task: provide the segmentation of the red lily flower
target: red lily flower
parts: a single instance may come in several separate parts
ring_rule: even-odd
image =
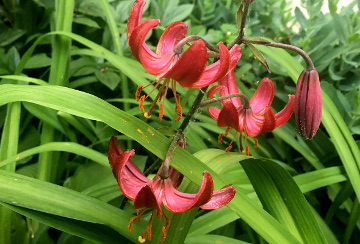
[[[217,191],[213,191],[213,181],[208,171],[203,172],[203,179],[197,194],[182,193],[175,189],[180,185],[183,175],[173,168],[170,168],[169,177],[163,180],[158,174],[152,179],[148,179],[130,159],[134,154],[134,150],[124,152],[118,144],[116,137],[112,137],[109,144],[108,155],[109,161],[114,175],[118,182],[120,189],[127,198],[134,201],[134,209],[140,208],[138,214],[130,220],[128,228],[130,232],[133,221],[140,220],[141,215],[145,212],[145,208],[150,208],[154,209],[148,225],[145,231],[138,239],[143,241],[147,234],[150,241],[151,239],[151,229],[155,211],[158,218],[166,217],[166,224],[162,228],[162,241],[165,237],[165,233],[170,224],[170,219],[164,213],[162,209],[162,204],[164,204],[165,208],[174,213],[184,212],[192,208],[197,207],[205,209],[214,209],[219,208],[227,204],[235,196],[235,190],[232,185],[228,185]]]
[[[222,104],[223,108],[221,110],[215,107],[208,108],[209,115],[216,120],[219,127],[227,127],[226,133],[219,136],[219,144],[224,135],[227,136],[228,132],[233,129],[240,133],[240,139],[241,151],[242,149],[242,134],[245,130],[245,142],[247,137],[247,136],[254,137],[260,134],[271,131],[278,127],[282,126],[292,115],[294,108],[294,95],[289,95],[289,101],[283,110],[275,114],[271,108],[269,107],[274,97],[274,86],[272,81],[265,77],[260,83],[260,84],[250,101],[243,95],[244,103],[242,106],[240,97],[234,97],[223,101]],[[210,89],[207,95],[210,99],[218,90],[221,96],[238,93],[239,93],[236,83],[234,71],[231,71],[229,74],[220,80],[219,85]],[[249,155],[249,149],[246,144],[246,154]],[[226,149],[227,151],[231,149],[231,142],[229,147]],[[255,138],[255,149],[257,146],[257,141]]]
[[[136,0],[132,8],[128,19],[127,32],[127,38],[130,49],[135,58],[140,61],[144,68],[150,73],[158,76],[150,85],[156,83],[155,87],[160,85],[159,92],[149,110],[146,113],[143,107],[144,100],[150,95],[140,97],[140,93],[145,87],[139,86],[135,96],[137,100],[140,100],[139,106],[145,116],[149,118],[151,112],[157,101],[161,101],[162,97],[164,98],[159,110],[159,118],[161,122],[163,114],[162,109],[170,82],[171,82],[172,88],[176,102],[175,110],[178,114],[176,121],[180,120],[182,114],[182,110],[180,104],[180,98],[176,93],[176,80],[183,88],[199,88],[204,87],[218,80],[227,74],[236,64],[241,56],[240,48],[237,44],[229,51],[223,43],[218,44],[220,60],[211,65],[207,66],[207,50],[203,40],[197,40],[182,54],[182,47],[191,40],[184,39],[187,31],[187,24],[180,21],[175,22],[169,25],[163,33],[158,43],[155,53],[148,47],[144,40],[150,30],[154,27],[158,25],[160,21],[155,19],[149,19],[141,22],[142,11],[145,4],[145,0]]]
[[[298,129],[301,135],[307,139],[314,137],[319,127],[321,122],[322,110],[322,97],[320,84],[318,72],[314,69],[309,71],[310,70],[305,69],[299,76],[296,88],[295,97],[295,117]]]

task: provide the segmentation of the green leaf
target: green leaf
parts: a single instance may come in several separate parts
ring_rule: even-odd
[[[29,59],[24,68],[27,69],[31,69],[47,67],[51,65],[52,61],[52,59],[48,57],[45,53],[41,53],[33,56]]]
[[[112,228],[128,239],[135,241],[142,232],[145,227],[145,223],[143,222],[134,225],[131,232],[128,231],[127,226],[132,215],[108,204],[93,198],[69,189],[43,181],[0,170],[0,190],[2,194],[0,196],[0,201],[12,205],[52,215],[63,217],[62,220],[66,218],[74,220],[100,224],[106,225]],[[54,218],[53,221],[60,222],[59,219]],[[64,228],[68,222],[63,222]],[[49,215],[43,215],[46,217]]]
[[[311,209],[296,183],[287,171],[277,164],[269,160],[250,159],[240,162],[246,172],[257,194],[265,209],[271,213],[284,226],[285,226],[296,236],[300,235],[303,243],[327,243],[323,234],[314,216],[311,211]]]
[[[0,203],[1,204],[20,214],[55,228],[72,234],[94,242],[107,244],[108,243],[112,243],[116,244],[120,241],[127,241],[124,237],[115,231],[108,227],[100,224],[96,224],[67,218],[38,211],[4,203]]]
[[[249,47],[255,58],[256,59],[266,68],[269,73],[271,73],[271,72],[265,58],[259,50],[260,49],[258,49],[251,44],[250,43],[246,43],[247,46]]]

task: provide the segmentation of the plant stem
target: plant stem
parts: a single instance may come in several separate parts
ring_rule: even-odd
[[[245,0],[245,4],[244,11],[241,22],[241,24],[238,37],[230,44],[227,46],[229,50],[236,44],[240,44],[243,43],[244,33],[245,26],[249,8],[251,1],[252,0]]]
[[[199,105],[199,107],[202,107],[208,105],[208,104],[217,103],[227,99],[235,97],[239,97],[243,99],[244,101],[244,105],[243,105],[245,109],[249,108],[249,100],[247,96],[243,94],[238,93],[234,93],[232,94],[231,94],[223,96],[216,98],[209,99],[201,102]]]
[[[250,38],[244,37],[243,40],[244,43],[249,43],[257,45],[263,45],[268,46],[285,49],[289,50],[294,51],[302,56],[305,61],[307,65],[307,70],[310,70],[308,71],[315,69],[315,68],[311,59],[307,53],[303,50],[295,46],[294,46],[287,44],[273,42],[266,40],[262,38]]]
[[[186,116],[184,120],[178,129],[176,134],[173,139],[171,143],[168,151],[164,161],[162,169],[159,175],[160,175],[162,179],[166,179],[169,175],[168,174],[171,160],[172,156],[174,150],[177,145],[177,141],[181,138],[182,134],[185,129],[189,124],[191,119],[196,112],[199,107],[202,100],[208,88],[208,86],[201,88],[190,110]]]
[[[218,53],[218,50],[215,48],[201,37],[200,36],[192,35],[183,39],[179,42],[178,43],[173,49],[174,53],[179,54],[181,54],[183,46],[192,41],[201,40],[203,41],[206,47],[210,50]]]

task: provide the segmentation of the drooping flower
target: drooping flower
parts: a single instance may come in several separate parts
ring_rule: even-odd
[[[321,122],[322,110],[322,97],[320,84],[319,77],[318,73],[316,69],[308,70],[303,70],[298,79],[295,95],[295,117],[297,126],[301,135],[307,139],[314,137],[319,127]]]
[[[146,96],[140,96],[141,91],[147,87],[139,86],[135,95],[137,100],[140,100],[139,104],[140,108],[146,117],[150,117],[151,112],[157,101],[162,101],[159,107],[159,118],[161,121],[163,114],[163,106],[168,88],[171,83],[176,103],[175,111],[179,114],[176,121],[180,120],[182,113],[182,109],[180,103],[180,97],[176,92],[176,81],[184,88],[199,88],[204,87],[218,80],[228,73],[230,69],[234,67],[238,61],[241,55],[240,47],[236,45],[229,51],[223,43],[218,43],[219,53],[219,60],[211,65],[207,66],[207,51],[206,46],[202,40],[197,40],[182,54],[182,47],[193,39],[185,38],[187,30],[187,24],[180,21],[174,22],[167,27],[160,38],[155,53],[149,48],[145,42],[145,38],[151,29],[159,24],[160,21],[156,19],[148,19],[141,22],[142,11],[145,4],[145,0],[136,0],[132,8],[128,19],[127,32],[127,38],[130,49],[135,58],[140,61],[144,68],[150,73],[158,77],[149,85],[155,84],[155,88],[159,87],[159,92],[152,104],[146,113],[143,107],[144,101],[150,94],[153,90]]]
[[[221,143],[223,136],[228,134],[231,129],[234,129],[240,133],[240,146],[242,151],[242,133],[245,132],[245,142],[248,136],[253,137],[263,133],[271,131],[278,127],[282,126],[292,115],[294,108],[294,95],[289,95],[289,99],[287,105],[279,112],[275,114],[270,106],[274,97],[274,86],[272,81],[264,77],[250,101],[243,95],[244,104],[241,103],[240,97],[233,97],[223,101],[221,110],[215,107],[208,108],[209,115],[216,120],[219,127],[227,127],[225,134],[221,134],[219,137],[219,143]],[[236,83],[234,71],[231,71],[230,73],[219,81],[219,85],[211,88],[207,95],[210,99],[218,90],[221,97],[222,96],[237,93],[239,93]],[[249,155],[249,149],[246,144],[246,154]],[[231,149],[231,142],[229,147],[225,150],[227,151]],[[254,137],[255,141],[255,149],[257,146],[257,141]]]
[[[149,208],[154,209],[146,229],[139,239],[145,241],[146,234],[151,241],[151,229],[154,216],[159,217],[161,223],[161,217],[165,217],[166,222],[162,229],[162,240],[165,238],[167,229],[169,228],[170,220],[164,213],[162,209],[162,204],[170,211],[174,213],[184,212],[192,208],[199,207],[205,209],[214,209],[219,208],[227,204],[235,196],[235,189],[232,185],[228,185],[217,191],[213,191],[213,181],[208,171],[203,172],[203,179],[199,191],[195,194],[183,193],[176,190],[183,178],[182,174],[173,168],[170,167],[168,178],[164,179],[158,174],[153,179],[148,179],[130,159],[134,154],[134,150],[124,151],[118,144],[116,137],[112,137],[109,144],[108,155],[109,161],[114,175],[118,182],[120,189],[127,198],[134,201],[134,208],[139,210],[136,217],[131,218],[128,228],[130,232],[132,224],[135,220],[139,221],[142,214]]]

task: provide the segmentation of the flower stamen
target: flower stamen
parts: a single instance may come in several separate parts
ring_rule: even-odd
[[[131,232],[132,225],[135,220],[138,220],[136,221],[140,222],[140,219],[142,215],[146,210],[147,209],[140,208],[137,214],[137,216],[131,218],[129,222],[128,227],[129,232]]]
[[[145,113],[144,106],[143,108],[145,97],[145,95],[141,96],[139,103],[139,107],[142,112]]]
[[[225,152],[227,152],[231,150],[232,146],[232,144],[234,140],[237,135],[238,132],[236,132],[232,140],[229,145],[225,150]]]
[[[256,149],[258,146],[258,140],[255,138],[254,137],[255,144],[253,148]]]
[[[143,86],[141,85],[140,84],[137,88],[135,95],[136,101],[139,101],[141,91],[143,90]]]
[[[154,217],[154,212],[157,210],[153,210],[151,217],[147,226],[145,230],[141,236],[139,237],[139,241],[141,240],[145,240],[145,237],[148,236],[148,239],[150,242],[151,238],[151,230]]]

